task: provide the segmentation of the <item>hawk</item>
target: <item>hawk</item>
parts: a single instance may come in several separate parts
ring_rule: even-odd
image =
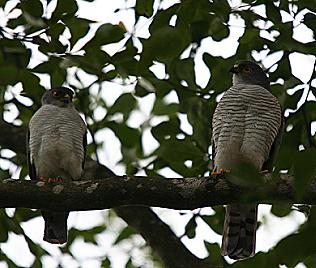
[[[223,170],[230,170],[240,163],[246,163],[252,166],[259,171],[267,170],[271,171],[273,167],[273,159],[281,141],[283,126],[283,120],[281,107],[276,97],[270,91],[269,79],[260,66],[253,62],[244,60],[236,63],[230,71],[233,73],[233,85],[224,94],[217,106],[214,113],[212,121],[213,130],[212,135],[212,141],[214,172],[220,172]],[[255,249],[257,218],[257,204],[236,204],[227,205],[224,224],[222,242],[222,247],[221,252],[223,256],[227,255],[233,259],[242,259],[250,257],[255,254]]]
[[[72,100],[74,92],[71,89],[63,87],[58,87],[48,90],[42,97],[42,106],[32,117],[29,124],[27,143],[27,149],[29,173],[32,180],[41,180],[51,182],[56,182],[66,180],[79,180],[83,172],[85,159],[86,137],[86,125],[74,107]],[[57,244],[64,244],[67,240],[67,220],[69,212],[40,211],[45,221],[44,240],[50,243]]]

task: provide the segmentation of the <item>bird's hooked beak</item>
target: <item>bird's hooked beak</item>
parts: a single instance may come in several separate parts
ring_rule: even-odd
[[[71,96],[69,94],[65,94],[63,98],[64,103],[68,103],[67,104],[71,102],[72,100]]]
[[[236,64],[228,71],[234,74],[237,74],[239,71],[239,67],[238,69],[239,66],[240,65]]]

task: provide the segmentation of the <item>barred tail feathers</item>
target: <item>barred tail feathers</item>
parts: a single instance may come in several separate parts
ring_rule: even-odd
[[[223,233],[221,254],[224,256],[228,255],[232,259],[238,260],[247,258],[253,256],[255,253],[256,236],[257,220],[257,206],[255,205],[237,204],[227,205],[226,212]]]

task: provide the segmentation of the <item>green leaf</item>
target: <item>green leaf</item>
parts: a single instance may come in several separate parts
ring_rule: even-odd
[[[304,89],[298,89],[294,94],[290,95],[286,95],[285,103],[284,104],[284,108],[286,109],[290,109],[295,110],[297,107],[298,103],[302,96],[304,92]]]
[[[280,217],[284,217],[288,215],[292,212],[291,205],[279,204],[273,204],[272,207],[271,212],[276,216]]]
[[[100,47],[100,46],[120,41],[124,37],[125,29],[122,27],[118,25],[114,25],[109,23],[104,23],[106,24],[101,25],[97,30],[94,37],[84,46],[84,49],[88,49]]]
[[[180,6],[180,4],[175,4],[170,7],[166,9],[162,10],[164,9],[158,11],[149,27],[149,31],[151,35],[156,31],[158,30],[159,31],[160,29],[169,25],[169,22],[171,18],[178,10]]]
[[[316,10],[315,1],[313,0],[301,0],[297,2],[299,9],[302,10],[306,8],[307,9],[313,12],[316,12]]]
[[[41,86],[39,82],[41,80],[38,78],[39,77],[27,70],[23,71],[20,71],[19,76],[20,81],[21,81],[23,86],[23,90],[26,94],[31,96],[33,95],[37,95],[38,97],[42,95],[44,91],[44,87]]]
[[[111,268],[111,263],[109,259],[107,258],[106,258],[102,260],[101,265],[102,268]]]
[[[86,72],[90,74],[99,75],[97,76],[102,77],[104,74],[102,69],[108,64],[112,61],[111,60],[110,56],[105,52],[100,49],[93,48],[95,49],[90,48],[92,49],[87,49],[85,54],[83,56],[75,55],[74,55],[67,57],[68,62],[66,63],[70,66],[76,66],[80,68]]]
[[[195,72],[194,68],[195,66],[194,59],[192,58],[188,58],[180,60],[176,64],[176,73],[180,80],[185,80],[188,84],[189,88],[194,89],[198,86],[196,86],[195,77]]]
[[[148,18],[152,16],[153,14],[153,8],[154,0],[139,0],[135,2],[137,3],[136,4],[135,9],[137,15],[140,16],[144,16]]]
[[[121,241],[128,238],[136,233],[135,232],[131,227],[130,227],[128,226],[124,228],[120,233],[116,239],[113,244],[115,245],[119,243]]]
[[[31,54],[31,50],[26,48],[24,44],[21,41],[17,40],[11,40],[3,38],[4,39],[0,39],[0,46],[2,50],[1,49],[0,58],[0,65],[6,65],[4,66],[12,65],[16,67],[18,69],[25,69],[28,65],[30,60]]]
[[[157,139],[157,141],[161,142],[164,140],[166,140],[171,137],[175,138],[178,133],[179,135],[180,131],[180,120],[176,117],[172,117],[168,120],[170,121],[163,122],[153,127],[152,126],[151,132],[155,139]]]
[[[229,35],[229,28],[227,25],[223,24],[222,20],[218,17],[214,15],[209,25],[209,29],[208,32],[212,38],[214,40],[218,42],[225,38],[227,38]]]
[[[30,15],[36,18],[41,18],[43,14],[43,8],[42,4],[40,0],[25,0],[20,2],[22,3],[20,4],[23,11],[28,13]]]
[[[212,215],[202,215],[201,218],[209,225],[212,230],[221,235],[223,231],[223,225],[225,213],[225,208],[222,206],[217,206],[216,208],[212,208],[216,211],[216,214]]]
[[[200,151],[198,147],[193,144],[195,143],[190,142],[189,139],[177,139],[171,138],[167,140],[166,140],[159,149],[160,153],[160,156],[168,161],[173,162],[183,162],[187,160],[191,160],[195,158],[203,158],[204,154]]]
[[[130,113],[135,109],[137,102],[136,100],[131,93],[125,93],[121,95],[120,95],[118,99],[115,102],[109,109],[107,113],[108,115],[112,115],[116,113],[122,113],[124,117],[124,121],[126,121],[129,117]]]
[[[316,151],[313,149],[305,149],[307,150],[300,151],[293,155],[293,170],[295,179],[294,188],[296,195],[299,197],[303,195],[306,189],[309,184],[311,177],[315,174],[316,168],[316,166],[312,163],[314,163],[314,159],[316,159]]]
[[[209,69],[211,73],[211,79],[209,83],[210,85],[206,88],[211,88],[211,89],[216,91],[216,93],[220,93],[228,89],[231,85],[231,81],[229,71],[231,67],[235,64],[235,59],[233,58],[225,59],[225,60],[221,57],[216,57],[211,55],[207,53],[203,53],[203,60]],[[228,78],[227,79],[223,79],[223,75]]]
[[[61,54],[65,53],[68,47],[67,45],[63,45],[58,39],[54,39],[49,42],[49,43],[43,40],[40,41],[40,44],[38,49],[44,54],[50,54],[52,53]]]
[[[156,30],[148,39],[144,41],[144,50],[141,57],[141,64],[144,64],[143,68],[146,66],[150,65],[151,61],[155,60],[163,62],[170,60],[170,58],[174,58],[180,55],[181,52],[183,51],[187,44],[187,39],[186,41],[185,33],[179,29],[170,26],[166,26]]]
[[[50,57],[48,61],[45,61],[39,64],[32,69],[32,72],[39,73],[47,73],[49,74],[54,72],[57,67],[58,69],[61,62],[61,59],[58,57]]]
[[[310,28],[313,32],[314,38],[316,35],[316,15],[312,13],[306,13],[304,17],[304,24]]]
[[[90,27],[89,25],[92,21],[83,18],[79,18],[75,17],[68,20],[67,20],[66,24],[69,29],[71,34],[70,43],[72,47],[75,45],[78,40],[86,35],[89,31]]]
[[[307,222],[302,226],[298,232],[287,237],[283,239],[278,243],[273,252],[273,257],[278,260],[278,263],[286,265],[290,267],[294,267],[300,262],[309,256],[316,255],[316,245],[311,237],[315,237],[316,233],[314,226],[316,222],[316,212],[314,207],[312,207],[310,216]]]
[[[210,259],[212,263],[212,264],[216,265],[214,264],[221,265],[216,267],[222,267],[223,261],[221,255],[221,251],[219,245],[216,243],[210,243],[206,241],[204,241],[204,244],[206,248],[210,255],[209,256]]]
[[[11,219],[9,219],[5,212],[5,209],[0,209],[0,220],[1,218],[0,225],[0,242],[6,242],[8,239],[9,226],[8,221],[11,221]]]
[[[208,152],[208,148],[211,142],[210,133],[211,135],[211,124],[212,112],[215,108],[215,99],[211,100],[207,99],[199,98],[195,96],[193,97],[184,97],[180,95],[180,91],[178,95],[180,100],[180,112],[187,114],[188,122],[192,125],[193,129],[193,136],[194,140],[199,146],[206,154]]]
[[[179,105],[176,103],[171,103],[167,104],[162,100],[157,98],[154,104],[152,111],[152,113],[159,116],[166,115],[173,115],[177,113],[179,109]]]
[[[0,81],[0,85],[4,85],[4,86],[8,85],[12,85],[12,86],[18,82],[18,76],[17,78],[18,71],[15,66],[11,65],[6,65],[8,66],[0,66],[0,74],[1,78]]]
[[[49,34],[52,38],[56,39],[59,39],[60,35],[64,32],[65,28],[65,25],[61,23],[57,23],[49,27],[49,29],[47,30],[48,36]]]
[[[186,225],[185,228],[185,232],[186,236],[190,239],[193,239],[195,237],[196,233],[196,229],[197,225],[196,221],[196,217],[193,215]]]
[[[266,4],[266,11],[268,19],[272,21],[274,24],[278,24],[282,23],[282,20],[279,8],[275,6],[273,1],[267,1]]]
[[[56,87],[58,87],[62,85],[66,79],[67,73],[65,69],[60,68],[56,68],[54,72],[50,74],[52,75],[50,76],[51,80],[51,88]]]
[[[176,172],[184,176],[193,176],[193,174],[203,174],[207,165],[207,161],[205,161],[205,155],[196,144],[196,143],[190,140],[189,138],[181,139],[170,137],[169,139],[161,141],[160,147],[155,151],[157,155],[168,163],[170,168],[171,168]],[[188,160],[192,162],[192,166],[186,166],[185,162]]]
[[[19,222],[25,222],[30,220],[41,215],[39,210],[34,211],[34,210],[27,209],[21,208],[16,208],[14,215],[14,218],[18,219]]]
[[[115,66],[115,67],[118,72],[122,77],[124,79],[131,75],[136,76],[138,76],[138,71],[137,67],[138,65],[138,61],[134,58],[137,54],[137,50],[134,46],[132,38],[129,38],[125,45],[125,49],[116,53],[112,56],[112,62]]]
[[[119,139],[124,147],[131,148],[135,148],[139,147],[140,139],[140,134],[138,129],[132,128],[124,124],[120,124],[113,121],[109,121],[111,122],[107,122],[106,126],[112,130],[113,130],[116,135]]]
[[[230,13],[231,13],[231,6],[230,6],[228,1],[216,0],[214,0],[212,4],[213,4],[213,10],[216,10],[216,15],[224,22],[228,22]]]
[[[72,18],[75,13],[77,12],[78,8],[77,2],[74,0],[69,0],[65,1],[57,1],[57,5],[53,13],[51,18],[51,22],[54,24],[56,22],[61,19],[67,18]]]

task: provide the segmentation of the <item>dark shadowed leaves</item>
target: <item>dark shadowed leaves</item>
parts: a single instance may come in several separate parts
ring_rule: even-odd
[[[153,15],[153,7],[154,1],[152,0],[138,0],[137,2],[136,0],[136,5],[135,10],[137,15],[140,16],[144,16],[148,18],[149,17]]]
[[[135,231],[130,227],[128,226],[124,228],[120,233],[116,239],[113,244],[117,244],[123,240],[130,237],[131,236],[135,234]]]
[[[65,19],[73,17],[73,15],[77,12],[78,8],[77,2],[74,0],[69,0],[65,1],[57,1],[57,5],[53,13],[51,18],[51,22],[54,23],[58,21],[60,19]]]
[[[197,216],[193,215],[186,225],[185,228],[185,233],[187,237],[191,239],[195,237],[196,233],[196,225],[197,227],[196,217]]]
[[[29,15],[34,17],[35,18],[41,18],[41,17],[43,14],[43,7],[41,1],[37,0],[26,0],[21,2],[21,8],[23,11],[28,13]]]
[[[135,109],[136,105],[136,100],[134,96],[130,93],[125,93],[121,95],[109,109],[107,113],[108,115],[112,115],[116,113],[122,113],[124,117],[124,121],[126,121],[128,118],[131,112]]]
[[[123,39],[125,31],[122,27],[118,25],[114,25],[109,23],[105,23],[100,26],[97,30],[94,37],[84,46],[84,49],[97,48],[103,45],[104,45],[117,42]]]
[[[296,153],[293,157],[293,165],[294,171],[293,169],[295,180],[295,191],[297,195],[297,196],[301,196],[304,192],[310,180],[315,173],[316,168],[314,164],[314,162],[316,158],[316,151],[313,149],[308,149]]]
[[[210,227],[214,231],[220,235],[222,234],[223,230],[224,217],[225,213],[225,208],[222,206],[218,206],[213,208],[215,210],[215,214],[211,215],[202,215],[201,217]]]
[[[71,46],[75,46],[74,45],[79,39],[83,37],[88,33],[89,29],[89,25],[92,21],[86,19],[74,17],[68,20],[67,20],[66,24],[70,30],[71,36],[70,40]]]
[[[272,207],[271,212],[276,216],[280,217],[284,217],[288,215],[290,212],[291,214],[292,208],[291,210],[291,205],[283,204],[273,204]]]
[[[142,67],[150,66],[152,60],[156,60],[162,62],[168,61],[172,58],[179,56],[180,54],[187,45],[187,41],[185,37],[185,33],[179,29],[174,27],[166,26],[156,30],[150,37],[150,38],[144,41],[144,50],[141,57],[141,61]]]

